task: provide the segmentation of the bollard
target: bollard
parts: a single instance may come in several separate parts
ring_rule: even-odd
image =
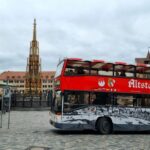
[[[0,128],[2,128],[2,121],[3,109],[3,96],[2,94],[1,106],[1,123]]]
[[[11,96],[9,96],[9,102],[8,115],[8,128],[9,130],[10,122],[10,114],[11,102]],[[10,93],[10,95],[11,95],[11,94]]]

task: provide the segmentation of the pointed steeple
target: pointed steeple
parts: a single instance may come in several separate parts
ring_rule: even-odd
[[[33,30],[33,41],[36,41],[36,19],[34,19]]]
[[[30,44],[30,54],[39,54],[39,42],[37,40],[36,34],[37,36],[36,29],[36,19],[34,19],[33,28],[33,38]]]
[[[150,51],[149,53],[150,46],[148,49],[147,57],[146,58],[150,59]]]
[[[41,69],[40,71],[41,67],[39,53],[39,43],[36,38],[36,19],[34,19],[33,28],[33,38],[31,42],[30,43],[30,51],[29,56],[27,60],[27,64],[26,81],[25,85],[26,89],[26,93],[30,93],[28,94],[32,95],[41,93],[42,84],[41,79]]]

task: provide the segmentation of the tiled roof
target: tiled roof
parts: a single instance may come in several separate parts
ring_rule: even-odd
[[[150,59],[146,58],[135,58],[135,62],[138,63],[145,63],[145,61],[148,61],[149,63]]]
[[[0,74],[0,80],[12,79],[13,80],[17,79],[18,80],[24,80],[25,78],[25,76],[26,72],[21,71],[23,72],[19,71],[6,71]],[[43,71],[41,75],[43,79],[46,78],[52,78],[50,77],[55,75],[55,71]]]
[[[41,75],[43,79],[46,78],[47,79],[51,79],[51,76],[52,78],[55,74],[55,71],[42,71],[42,74]]]
[[[135,62],[138,63],[145,63],[145,61],[148,61],[149,63],[150,59],[150,52],[148,50],[147,56],[144,58],[135,58]]]
[[[13,79],[24,79],[25,75],[26,72],[12,71],[6,71],[0,74],[0,80]]]

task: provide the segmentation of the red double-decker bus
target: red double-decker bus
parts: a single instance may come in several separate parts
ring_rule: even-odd
[[[150,130],[150,66],[143,64],[139,64],[135,65],[122,62],[117,62],[113,63],[100,60],[87,61],[77,58],[67,58],[59,62],[55,76],[54,81],[55,85],[54,86],[54,96],[51,107],[50,116],[50,123],[57,128],[61,129],[80,130],[87,129],[91,129],[96,130],[103,134],[108,134],[114,131],[137,131]]]

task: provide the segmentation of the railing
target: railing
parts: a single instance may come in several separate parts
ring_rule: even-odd
[[[21,107],[19,108],[24,107],[28,107],[26,108],[33,107],[50,107],[51,99],[52,98],[48,98],[50,97],[44,95],[40,96],[28,96],[21,94],[12,94],[11,99],[11,107]]]

